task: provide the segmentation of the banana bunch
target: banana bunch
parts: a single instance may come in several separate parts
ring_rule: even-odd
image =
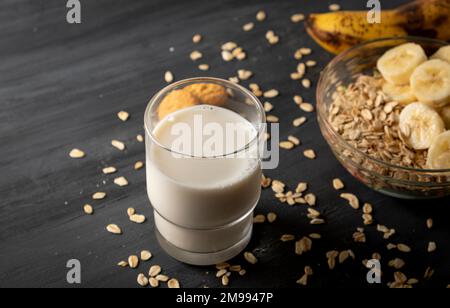
[[[311,14],[305,22],[307,31],[316,42],[329,52],[337,54],[350,47],[365,41],[378,38],[404,36],[423,36],[447,41],[450,40],[450,0],[417,0],[392,10],[383,10],[380,15],[381,19],[381,23],[369,23],[368,15],[368,11],[344,11],[321,14]]]
[[[450,45],[441,48],[429,59],[420,45],[413,43],[407,43],[391,49],[384,53],[377,61],[377,68],[384,79],[382,90],[391,100],[399,102],[405,106],[399,115],[399,128],[406,142],[415,150],[428,150],[427,164],[430,169],[450,169],[450,130],[450,104]]]

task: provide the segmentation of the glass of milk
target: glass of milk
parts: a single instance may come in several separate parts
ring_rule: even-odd
[[[163,89],[152,98],[145,113],[147,191],[154,213],[157,238],[161,246],[168,254],[182,262],[195,265],[211,265],[226,261],[241,253],[250,240],[252,234],[253,212],[259,200],[261,192],[261,164],[259,149],[265,133],[265,114],[262,104],[249,90],[228,81],[214,78],[194,78],[177,82]],[[186,91],[186,87],[193,85],[217,85],[226,90],[227,98],[219,103],[201,99],[196,104],[190,105],[183,102],[183,96],[178,97],[172,112],[161,117],[161,109],[167,96],[178,90]]]

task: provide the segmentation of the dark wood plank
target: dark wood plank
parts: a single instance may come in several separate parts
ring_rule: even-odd
[[[299,1],[214,1],[112,0],[82,1],[82,25],[70,25],[65,22],[65,1],[47,0],[3,0],[0,5],[0,263],[0,287],[67,287],[65,262],[73,257],[82,261],[83,287],[134,287],[138,271],[120,269],[114,265],[122,259],[143,249],[150,249],[155,256],[151,263],[161,264],[169,275],[178,277],[184,287],[220,286],[212,268],[199,268],[181,264],[170,258],[159,248],[153,233],[152,212],[146,195],[144,171],[135,172],[132,167],[135,161],[144,159],[144,148],[134,137],[142,131],[144,110],[150,97],[164,85],[162,73],[170,68],[178,79],[204,75],[226,78],[235,75],[238,68],[245,67],[255,72],[255,79],[262,87],[279,89],[283,95],[272,101],[276,106],[274,113],[283,118],[282,135],[295,134],[302,138],[303,145],[298,151],[283,153],[281,167],[266,174],[281,179],[293,186],[301,180],[311,183],[311,191],[319,196],[319,207],[329,222],[326,226],[310,226],[305,218],[306,212],[303,207],[290,208],[277,203],[270,192],[264,192],[257,213],[275,211],[280,217],[273,225],[258,225],[249,249],[256,249],[261,264],[247,267],[248,276],[231,280],[234,287],[294,287],[306,264],[313,266],[315,273],[311,286],[367,286],[361,261],[377,251],[383,254],[383,265],[397,254],[385,250],[386,244],[374,227],[368,227],[368,244],[354,245],[351,234],[361,223],[360,216],[338,199],[330,184],[335,176],[343,178],[349,189],[374,204],[376,221],[398,229],[391,241],[410,243],[415,252],[405,256],[408,276],[420,278],[428,265],[436,270],[433,279],[422,286],[444,286],[450,283],[448,200],[422,201],[402,201],[380,195],[364,187],[342,169],[321,136],[313,114],[308,115],[308,124],[296,130],[288,124],[302,113],[290,100],[297,93],[314,103],[314,90],[306,91],[288,77],[296,63],[291,55],[298,47],[313,46],[315,52],[311,57],[321,63],[311,74],[315,85],[321,69],[331,58],[307,36],[302,25],[294,25],[288,20],[292,13],[300,12],[325,11],[329,1],[316,1],[313,6]],[[293,255],[293,243],[281,244],[278,239],[284,233],[305,235],[311,232],[319,232],[325,237],[314,244],[313,252],[301,257]],[[331,273],[326,268],[325,252],[329,250],[353,248],[357,256],[357,262],[343,266]],[[220,44],[234,39],[249,52],[250,59],[242,63],[224,63],[220,58]],[[112,177],[101,175],[102,166],[114,164],[132,182],[129,187],[121,189],[112,185]],[[82,214],[82,207],[96,190],[108,191],[107,200],[93,203],[96,213],[91,218]],[[142,226],[131,225],[124,213],[130,205],[147,215],[150,221]],[[199,72],[188,56],[195,47],[205,54],[204,61],[212,66],[209,73]],[[268,20],[245,34],[240,27],[254,18],[255,13],[262,7],[268,12]],[[269,28],[279,32],[282,42],[270,48],[263,37]],[[123,226],[125,235],[114,238],[103,229],[111,221]],[[86,149],[88,157],[76,162],[68,158],[68,152],[74,147]],[[313,147],[319,154],[319,160],[308,162],[299,154],[307,147]],[[123,154],[108,145],[113,137],[125,141],[128,148]],[[133,115],[127,123],[120,123],[114,114],[123,108]],[[365,8],[361,0],[342,1],[344,8]],[[197,47],[192,46],[191,36],[199,31],[206,39]],[[431,240],[438,242],[438,252],[426,254],[426,243]],[[426,229],[425,221],[429,216],[435,218],[436,226],[432,231]],[[385,268],[387,283],[392,275],[392,270]],[[389,1],[390,7],[404,1]],[[241,257],[234,261],[245,264]]]

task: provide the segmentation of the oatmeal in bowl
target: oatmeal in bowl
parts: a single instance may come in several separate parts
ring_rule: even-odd
[[[434,198],[450,195],[450,95],[450,47],[444,42],[422,38],[407,37],[383,39],[367,42],[346,51],[337,57],[326,67],[321,76],[317,90],[318,119],[321,131],[337,158],[352,175],[373,189],[392,196],[403,198]]]

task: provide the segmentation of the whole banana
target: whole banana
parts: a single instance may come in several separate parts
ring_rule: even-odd
[[[319,14],[311,14],[305,22],[307,31],[315,41],[329,52],[337,54],[352,46],[367,40],[386,37],[405,36],[420,36],[439,39],[447,41],[450,40],[450,0],[417,0],[392,10],[385,10],[381,11],[381,23],[369,23],[368,18],[368,11],[344,11]]]

